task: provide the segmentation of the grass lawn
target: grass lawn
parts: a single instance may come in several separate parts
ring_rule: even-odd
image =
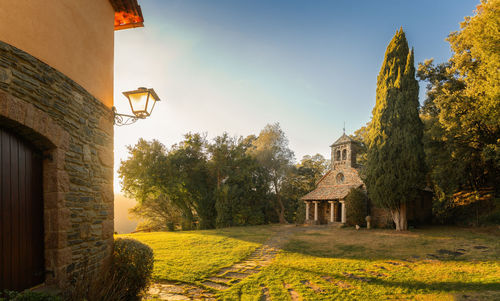
[[[377,230],[331,229],[313,230],[297,234],[287,245],[284,252],[279,255],[273,264],[269,266],[260,273],[248,278],[220,294],[221,299],[234,300],[258,300],[266,286],[272,300],[289,300],[291,294],[305,300],[385,300],[389,299],[412,300],[500,300],[500,238],[498,229],[487,232],[471,229],[435,227],[400,234],[390,230]]]
[[[271,264],[258,273],[246,278],[228,289],[217,293],[218,298],[225,300],[260,300],[264,292],[273,300],[291,300],[291,296],[295,296],[294,300],[385,300],[389,299],[410,300],[500,300],[500,228],[479,229],[448,227],[432,227],[400,233],[390,230],[356,230],[348,228],[311,227],[304,231],[296,233]],[[151,246],[155,254],[154,277],[158,279],[176,280],[198,284],[206,277],[212,276],[219,270],[243,259],[270,236],[278,230],[280,226],[258,226],[217,230],[119,235],[133,237]]]
[[[153,277],[159,280],[171,280],[194,283],[226,266],[239,261],[248,256],[252,251],[263,243],[278,228],[274,226],[255,226],[253,227],[238,227],[215,230],[172,232],[157,232],[116,235],[116,237],[128,237],[136,239],[148,245],[153,249],[155,258]]]

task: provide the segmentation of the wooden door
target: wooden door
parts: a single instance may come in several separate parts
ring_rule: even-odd
[[[44,244],[42,182],[42,155],[27,143],[12,133],[0,127],[0,289],[20,290],[34,286],[44,281]]]

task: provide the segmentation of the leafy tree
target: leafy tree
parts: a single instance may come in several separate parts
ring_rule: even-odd
[[[291,166],[294,156],[293,152],[288,147],[288,140],[285,134],[277,123],[270,125],[266,125],[257,138],[253,142],[253,147],[249,149],[249,153],[264,167],[270,181],[269,187],[272,189],[275,209],[280,223],[286,223],[285,214],[286,209],[281,189]]]
[[[169,158],[172,166],[171,170],[172,172],[171,179],[177,184],[170,189],[170,194],[176,196],[180,201],[188,206],[192,206],[198,217],[198,227],[201,229],[207,229],[215,227],[216,212],[215,207],[214,192],[215,182],[209,173],[208,162],[206,147],[207,142],[204,136],[197,133],[194,134],[188,133],[185,137],[184,141],[173,147],[169,154]],[[190,216],[185,216],[188,220]]]
[[[253,137],[241,138],[238,139],[229,137],[227,133],[215,138],[212,144],[208,145],[208,150],[211,156],[209,163],[210,171],[211,175],[217,179],[217,185],[215,194],[217,215],[216,224],[217,227],[226,227],[236,225],[259,224],[263,223],[265,219],[264,204],[268,190],[266,176],[264,170],[258,163],[258,162],[247,153],[248,148],[252,146]]]
[[[368,131],[370,124],[371,123],[367,123],[366,125],[362,127],[355,131],[353,135],[350,135],[350,138],[357,142],[357,152],[356,163],[362,165],[366,164],[367,156],[368,132]]]
[[[436,202],[433,210],[438,220],[452,222],[472,220],[477,223],[479,214],[486,214],[491,210],[490,199],[477,197],[463,203],[461,195],[480,195],[491,186],[496,190],[495,194],[499,195],[500,166],[500,72],[500,1],[482,1],[475,11],[475,16],[465,18],[461,25],[461,30],[451,33],[448,38],[453,54],[449,61],[435,65],[431,59],[419,64],[418,77],[428,82],[426,99],[421,112],[425,127],[424,144],[430,171],[428,177],[434,189]],[[470,214],[468,218],[459,212]],[[470,210],[470,205],[476,209]]]
[[[166,193],[165,184],[165,175],[169,165],[165,147],[161,143],[156,140],[150,142],[140,139],[134,147],[128,146],[130,156],[126,161],[122,161],[118,172],[122,182],[123,191],[127,196],[135,199],[139,204],[131,209],[131,213],[147,220],[138,227],[158,230],[165,229],[167,223],[172,221],[179,222],[179,219],[182,214],[182,209],[190,211],[192,209],[183,207],[179,202],[175,203]]]
[[[288,221],[293,221],[297,223],[303,223],[305,216],[305,204],[299,199],[303,196],[314,189],[315,189],[317,183],[325,173],[329,166],[330,162],[324,158],[321,154],[317,154],[313,156],[305,155],[301,161],[291,168],[286,176],[282,189],[283,197],[286,201],[286,217]]]
[[[427,94],[422,113],[426,125],[425,144],[431,170],[430,176],[440,200],[445,200],[450,194],[463,189],[479,190],[481,187],[488,186],[498,187],[500,167],[500,85],[500,15],[500,1],[482,1],[473,17],[466,17],[461,26],[461,30],[453,33],[448,37],[453,53],[452,58],[447,62],[435,66],[430,59],[419,65],[418,75],[420,79],[428,81]]]
[[[118,172],[122,182],[123,191],[128,196],[137,200],[139,204],[131,212],[149,220],[150,226],[162,228],[169,222],[178,222],[180,218],[182,229],[191,229],[197,216],[200,228],[210,228],[215,226],[215,208],[210,186],[212,184],[211,179],[208,175],[208,171],[204,149],[205,138],[198,134],[187,134],[184,141],[168,150],[160,143],[155,140],[148,142],[142,139],[133,147],[128,147],[130,156],[126,161],[122,161]]]
[[[397,230],[407,230],[406,212],[407,204],[414,201],[417,196],[417,191],[424,183],[424,154],[422,142],[423,126],[418,114],[419,105],[418,98],[418,83],[415,78],[414,57],[413,50],[409,50],[407,41],[404,33],[401,28],[396,33],[387,48],[382,66],[377,79],[376,104],[373,110],[373,115],[368,134],[369,143],[368,147],[366,173],[366,183],[369,194],[372,200],[382,207],[390,209]]]

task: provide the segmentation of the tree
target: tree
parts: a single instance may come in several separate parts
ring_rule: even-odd
[[[192,224],[192,206],[172,193],[175,182],[171,176],[172,174],[170,161],[165,146],[156,140],[149,142],[141,138],[135,146],[128,146],[128,150],[130,155],[128,159],[121,162],[118,172],[122,182],[122,189],[126,196],[133,198],[139,203],[131,209],[131,213],[147,220],[140,226],[152,229],[165,229],[170,222],[180,222],[188,217],[188,224]]]
[[[303,157],[301,161],[291,168],[286,176],[282,186],[282,193],[283,197],[286,201],[286,215],[287,220],[302,224],[305,219],[305,204],[299,199],[303,196],[314,189],[315,189],[317,183],[325,173],[331,163],[327,160],[321,154],[317,154],[313,156],[307,155]]]
[[[215,205],[217,213],[216,224],[217,227],[225,227],[237,225],[262,224],[265,220],[264,203],[267,197],[267,182],[264,170],[258,163],[258,162],[247,153],[248,148],[252,146],[253,137],[241,138],[238,139],[230,137],[225,133],[215,138],[212,143],[208,145],[208,150],[210,154],[209,167],[211,176],[217,179],[217,185],[215,195]]]
[[[356,163],[360,165],[364,165],[366,162],[367,158],[367,152],[368,134],[368,130],[370,126],[370,122],[355,131],[353,135],[350,135],[350,138],[357,142],[357,150]]]
[[[428,81],[427,95],[422,112],[426,124],[425,139],[426,152],[431,154],[429,162],[431,169],[430,177],[442,199],[461,189],[477,190],[486,186],[498,187],[500,167],[500,108],[500,39],[500,0],[484,1],[477,7],[475,16],[466,18],[461,24],[461,30],[450,34],[448,38],[453,54],[449,61],[435,66],[430,59],[419,65],[418,76],[421,80]]]
[[[371,199],[379,206],[390,209],[397,230],[407,230],[406,210],[407,205],[416,199],[418,190],[423,186],[425,173],[424,164],[424,152],[422,143],[423,125],[419,117],[418,83],[415,78],[414,57],[413,50],[409,50],[405,35],[401,27],[396,33],[387,48],[382,66],[377,79],[376,104],[373,110],[373,115],[368,133],[369,140],[366,169],[366,184]]]
[[[205,149],[206,140],[202,135],[188,133],[180,144],[174,145],[168,150],[156,140],[149,142],[142,139],[133,147],[128,147],[130,156],[126,161],[122,161],[118,172],[122,182],[123,191],[128,196],[137,200],[139,204],[131,211],[149,220],[152,226],[161,228],[169,222],[178,222],[180,218],[182,229],[191,229],[196,217],[199,221],[199,227],[203,229],[208,228],[213,228],[215,224],[215,205],[212,193],[214,184],[208,173],[207,161]]]
[[[281,129],[278,123],[271,125],[266,125],[257,138],[253,142],[253,147],[249,149],[249,153],[264,167],[270,180],[270,187],[274,195],[274,204],[276,212],[279,218],[279,223],[287,223],[285,216],[285,206],[281,191],[284,180],[291,167],[291,164],[294,158],[294,154],[288,147],[288,140],[285,134]]]
[[[428,82],[426,99],[421,113],[425,126],[424,143],[429,169],[428,177],[435,192],[434,212],[439,220],[450,222],[473,220],[477,223],[479,214],[491,212],[490,200],[476,197],[470,200],[476,208],[472,210],[456,195],[477,195],[493,187],[499,195],[500,169],[500,106],[500,27],[500,1],[481,1],[472,17],[466,17],[459,31],[451,33],[448,38],[453,53],[449,61],[435,65],[432,60],[427,60],[420,64],[417,75],[422,80]]]
[[[169,180],[173,181],[176,185],[167,184],[166,187],[172,187],[169,191],[171,196],[176,196],[180,202],[188,206],[192,206],[198,218],[198,228],[203,229],[209,229],[215,227],[216,214],[214,192],[216,183],[209,173],[207,152],[206,149],[207,143],[205,135],[187,133],[183,141],[177,145],[173,147],[169,154],[169,159],[171,166],[171,176]],[[186,218],[190,218],[189,214]]]

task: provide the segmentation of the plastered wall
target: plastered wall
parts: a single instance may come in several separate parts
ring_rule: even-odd
[[[113,65],[114,43],[114,11],[108,0],[0,0],[0,40],[24,51],[35,57],[61,72],[86,89],[89,93],[109,107],[113,106]]]

